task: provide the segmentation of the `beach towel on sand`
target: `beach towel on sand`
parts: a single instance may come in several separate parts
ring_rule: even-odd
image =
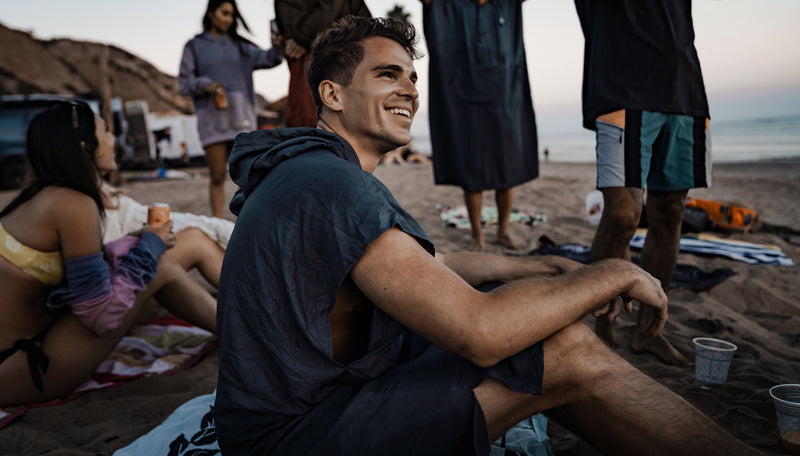
[[[171,315],[144,320],[134,327],[128,335],[123,338],[111,354],[75,392],[72,396],[63,400],[55,400],[46,403],[0,409],[0,428],[4,427],[23,414],[30,408],[59,404],[72,398],[81,393],[118,385],[146,375],[169,374],[192,366],[216,346],[216,337],[209,332],[191,325]]]
[[[112,456],[166,455],[173,456],[183,456],[196,455],[210,456],[220,454],[213,415],[216,392],[196,397],[181,405],[161,424],[129,445],[116,451]],[[552,456],[551,444],[546,432],[547,418],[542,415],[536,415],[519,423],[491,446],[491,456]]]
[[[751,243],[740,241],[725,239],[712,235],[703,233],[698,235],[689,236],[683,235],[680,240],[680,251],[710,256],[721,256],[750,264],[794,266],[793,261],[789,258],[776,246]],[[631,248],[642,249],[647,233],[639,229],[630,242]]]
[[[719,268],[712,271],[704,271],[692,265],[677,264],[669,288],[682,288],[694,291],[703,291],[713,287],[735,274],[732,270],[725,268]],[[589,247],[576,244],[557,245],[546,236],[541,236],[539,240],[539,247],[528,254],[531,255],[555,255],[567,258],[586,264],[590,262],[591,251]],[[639,264],[639,258],[631,258],[634,263]]]
[[[442,221],[442,226],[447,227],[454,227],[460,229],[470,229],[470,224],[467,210],[464,205],[454,207],[438,204],[437,208],[440,212],[440,217]],[[531,226],[539,225],[547,220],[547,216],[543,214],[529,212],[512,209],[510,218],[510,222],[515,223],[522,223]],[[497,207],[483,207],[481,213],[481,225],[498,224]]]

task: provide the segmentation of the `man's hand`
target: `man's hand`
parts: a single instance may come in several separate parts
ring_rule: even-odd
[[[298,59],[303,57],[307,52],[307,50],[290,38],[285,43],[284,53],[286,57],[294,59]]]
[[[636,274],[633,285],[621,296],[627,311],[631,312],[631,301],[636,300],[642,305],[646,305],[654,309],[653,315],[650,320],[644,327],[642,331],[644,335],[651,336],[656,336],[662,331],[666,323],[668,316],[668,300],[659,280],[637,266],[631,264],[633,272]]]

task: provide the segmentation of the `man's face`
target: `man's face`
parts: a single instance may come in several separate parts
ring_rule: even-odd
[[[417,91],[415,85],[417,78],[412,59],[403,47],[393,40],[381,37],[374,37],[363,41],[364,57],[354,71],[352,83],[341,90],[342,100],[341,120],[349,135],[363,147],[367,147],[380,153],[384,153],[409,143],[411,139],[410,128],[419,104]]]

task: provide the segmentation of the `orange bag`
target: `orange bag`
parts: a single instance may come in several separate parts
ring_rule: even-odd
[[[733,231],[754,232],[761,228],[761,221],[757,212],[740,203],[724,203],[716,201],[690,198],[689,197],[684,205],[688,208],[699,209],[705,211],[708,215],[709,221],[712,222],[712,228],[716,228],[724,230]]]

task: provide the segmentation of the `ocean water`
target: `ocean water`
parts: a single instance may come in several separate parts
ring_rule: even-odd
[[[800,158],[800,114],[736,120],[725,120],[711,123],[712,161],[718,163]],[[553,133],[547,131],[547,124],[539,125],[539,158],[544,159],[543,152],[546,147],[549,152],[549,160],[555,162],[594,162],[595,133],[584,129],[578,129]],[[414,140],[414,147],[422,153],[430,154],[429,130],[425,127],[412,129]],[[427,123],[427,117],[415,119],[415,124]]]
[[[712,161],[717,163],[800,158],[800,115],[785,116],[712,122],[711,127]],[[594,133],[587,130],[553,134],[539,133],[540,157],[543,157],[544,147],[548,148],[550,161],[573,162],[594,162]]]

